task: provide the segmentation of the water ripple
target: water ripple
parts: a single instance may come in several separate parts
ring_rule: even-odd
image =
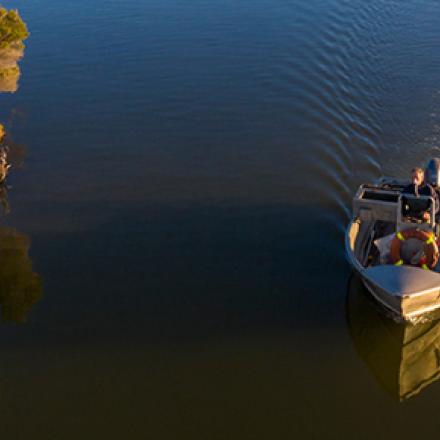
[[[297,32],[302,28],[292,24],[290,30],[295,36],[283,51],[283,56],[274,66],[277,71],[272,82],[273,99],[284,102],[288,111],[302,113],[315,129],[317,135],[308,156],[309,166],[313,168],[316,180],[320,182],[316,189],[320,194],[321,203],[326,204],[331,200],[335,210],[343,214],[341,218],[349,215],[350,198],[361,178],[371,181],[382,174],[381,156],[383,148],[382,141],[383,124],[381,118],[383,86],[380,81],[374,80],[384,68],[386,61],[380,51],[381,46],[392,41],[393,23],[398,23],[397,3],[377,0],[372,2],[348,1],[331,2],[318,13],[311,5],[303,5],[296,11],[304,26],[314,26],[314,32],[303,33]],[[288,104],[289,98],[293,104]]]

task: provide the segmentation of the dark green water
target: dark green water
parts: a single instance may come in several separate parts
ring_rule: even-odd
[[[1,94],[0,118],[26,157],[10,172],[8,196],[10,212],[0,223],[0,298],[4,319],[0,329],[0,406],[3,436],[9,439],[266,439],[270,438],[329,439],[438,438],[440,383],[435,381],[437,343],[435,321],[414,332],[384,320],[363,295],[362,287],[352,279],[343,252],[343,230],[349,218],[351,198],[358,184],[386,175],[405,177],[413,165],[423,165],[429,157],[439,155],[440,117],[440,3],[430,0],[401,2],[378,0],[246,1],[111,0],[110,1],[4,1],[5,6],[18,8],[30,31],[17,92]],[[426,345],[411,365],[409,334]],[[398,377],[403,366],[412,380],[403,400]]]

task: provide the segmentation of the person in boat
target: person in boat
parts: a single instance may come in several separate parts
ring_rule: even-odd
[[[412,183],[406,186],[403,190],[403,194],[408,194],[416,196],[431,196],[434,200],[434,211],[437,216],[440,208],[439,201],[437,194],[435,190],[429,183],[425,182],[424,169],[417,167],[412,169],[411,180]],[[418,213],[417,213],[423,220],[428,221],[430,220],[430,215],[428,211],[423,211]]]

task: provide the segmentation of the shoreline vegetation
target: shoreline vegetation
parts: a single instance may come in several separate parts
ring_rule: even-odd
[[[26,25],[20,16],[18,10],[12,9],[8,10],[0,5],[0,92],[6,92],[13,93],[17,91],[18,87],[18,80],[20,76],[20,69],[18,63],[24,55],[24,40],[28,38],[29,33]],[[5,143],[6,134],[4,125],[0,123],[0,184],[5,182],[9,169],[11,166],[8,160],[9,147]]]
[[[12,93],[16,91],[18,87],[18,80],[20,76],[20,69],[17,62],[23,57],[25,45],[23,41],[28,38],[29,33],[26,25],[20,16],[17,10],[12,9],[8,11],[5,7],[0,7],[0,92],[8,92]]]
[[[2,320],[18,323],[25,323],[30,309],[42,298],[42,282],[40,276],[34,272],[29,254],[30,240],[27,236],[12,228],[0,225],[0,316]],[[24,55],[25,46],[23,42],[29,35],[27,27],[21,18],[17,10],[8,10],[0,5],[0,92],[6,92],[13,93],[17,91],[20,74],[20,69],[18,63]],[[14,156],[19,159],[20,151],[6,132],[4,124],[0,123],[0,206],[6,216],[10,210],[8,201],[6,179],[11,164],[11,160]]]

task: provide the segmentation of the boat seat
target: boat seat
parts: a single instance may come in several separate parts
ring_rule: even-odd
[[[431,204],[429,199],[422,199],[410,198],[402,195],[402,216],[407,217],[411,217],[415,219],[421,220],[423,213],[430,209]]]

